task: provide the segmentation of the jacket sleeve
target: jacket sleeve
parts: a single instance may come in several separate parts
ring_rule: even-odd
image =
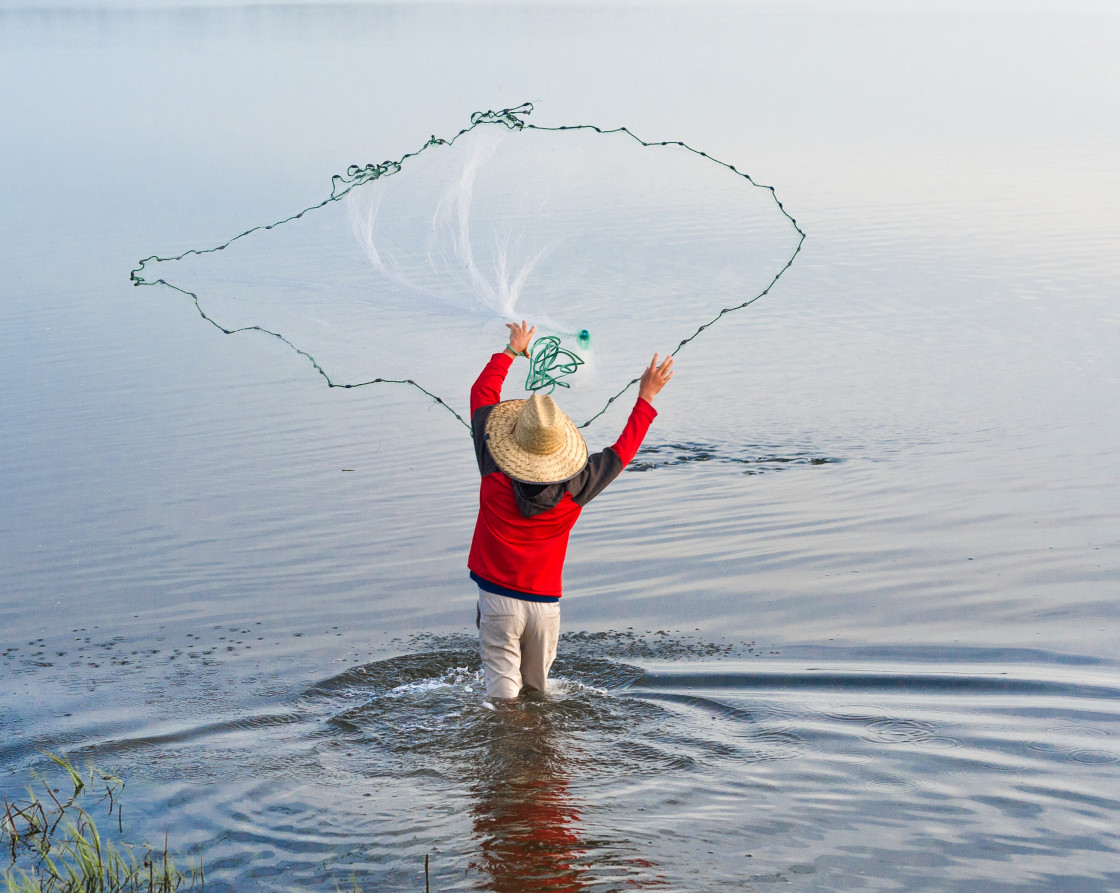
[[[472,418],[480,408],[501,402],[501,389],[507,374],[513,361],[513,357],[503,351],[493,355],[471,388],[470,397],[470,413]]]
[[[570,482],[569,490],[576,505],[584,506],[605,489],[633,459],[657,413],[651,404],[639,397],[619,438],[610,448],[590,456],[584,471]]]
[[[624,468],[633,460],[652,422],[656,418],[657,412],[649,402],[639,397],[636,401],[622,433],[612,448],[619,457]]]

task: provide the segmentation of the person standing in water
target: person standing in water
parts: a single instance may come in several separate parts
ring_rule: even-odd
[[[672,356],[659,363],[657,353],[641,376],[638,397],[620,437],[613,445],[591,456],[577,427],[550,396],[535,394],[528,399],[501,401],[501,389],[514,358],[528,353],[536,329],[510,322],[509,346],[492,356],[471,389],[470,406],[474,447],[481,478],[478,514],[468,560],[469,576],[480,588],[476,620],[488,697],[513,699],[524,690],[545,691],[558,643],[563,569],[569,535],[584,506],[605,489],[633,459],[656,414],[651,401],[673,375]]]

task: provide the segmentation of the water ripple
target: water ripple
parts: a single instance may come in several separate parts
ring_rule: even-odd
[[[550,693],[497,703],[487,700],[475,640],[469,636],[421,636],[396,655],[353,665],[249,710],[216,706],[173,721],[145,722],[140,713],[70,731],[71,752],[128,777],[158,780],[153,815],[202,813],[209,881],[217,891],[237,890],[261,877],[291,879],[292,888],[312,888],[324,874],[351,873],[371,889],[409,886],[409,867],[429,853],[465,872],[500,874],[515,853],[536,855],[516,870],[566,878],[587,852],[599,872],[618,861],[619,880],[656,875],[648,854],[684,846],[692,839],[727,840],[728,823],[747,822],[767,849],[780,839],[806,842],[822,824],[855,834],[924,822],[983,837],[995,814],[1006,832],[1030,842],[1056,821],[1107,823],[1120,805],[1101,785],[1069,778],[1069,767],[1103,782],[1120,758],[1112,743],[1120,727],[1120,688],[1110,667],[1027,655],[1002,667],[844,659],[838,648],[827,663],[801,663],[781,657],[727,657],[725,648],[661,630],[648,635],[583,633],[566,636]],[[541,826],[553,829],[549,852],[524,847]],[[442,889],[474,889],[468,881]],[[218,699],[220,679],[208,681]],[[689,835],[672,834],[685,821]]]

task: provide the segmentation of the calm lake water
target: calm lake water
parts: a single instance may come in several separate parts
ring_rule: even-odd
[[[1120,228],[1120,18],[1111,4],[982,4],[476,5],[34,6],[0,1],[0,287],[0,490],[0,794],[18,798],[49,750],[125,778],[124,839],[160,841],[206,866],[207,890],[423,890],[426,854],[432,890],[1114,890],[1120,888]],[[333,174],[412,151],[431,134],[452,135],[478,111],[530,102],[536,124],[624,125],[649,140],[684,140],[769,185],[808,235],[795,262],[767,297],[719,322],[682,350],[643,454],[580,520],[567,566],[561,652],[550,697],[495,711],[485,702],[472,635],[475,596],[464,569],[478,488],[469,441],[453,416],[406,386],[330,389],[304,358],[259,332],[222,336],[181,292],[129,283],[138,259],[210,246],[324,200]],[[602,292],[631,313],[634,343],[654,352],[653,319],[699,312],[701,273],[678,269],[673,300],[606,275]],[[436,316],[416,347],[418,372],[447,354]],[[613,442],[625,405],[588,428],[592,449]],[[316,277],[262,241],[261,262]],[[464,390],[487,358],[484,350],[461,371]]]

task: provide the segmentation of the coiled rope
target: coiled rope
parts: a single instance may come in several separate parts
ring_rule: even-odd
[[[530,348],[530,368],[525,385],[526,390],[533,392],[542,391],[546,394],[551,394],[557,386],[569,389],[569,383],[559,380],[564,376],[573,374],[584,362],[581,358],[571,351],[561,347],[561,339],[557,336],[547,335],[538,338]]]

